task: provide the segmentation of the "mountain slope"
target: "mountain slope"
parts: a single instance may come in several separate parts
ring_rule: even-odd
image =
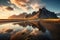
[[[13,15],[7,18],[11,19],[15,19],[19,18],[17,19],[24,18],[36,18],[34,19],[39,18],[58,18],[56,14],[53,12],[48,11],[46,8],[41,8],[43,9],[39,9],[39,11],[35,12],[36,11],[32,12],[32,14],[23,13],[19,15]]]

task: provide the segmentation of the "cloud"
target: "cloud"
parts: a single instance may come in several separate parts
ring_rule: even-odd
[[[0,11],[12,11],[14,9],[12,7],[6,6],[0,6]]]
[[[40,2],[42,1],[38,0],[10,0],[11,3],[15,5],[19,8],[24,9],[22,10],[27,10],[31,9],[35,10],[43,7],[43,6]]]

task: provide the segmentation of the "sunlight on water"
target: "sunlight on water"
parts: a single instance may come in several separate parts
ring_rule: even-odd
[[[13,23],[6,23],[8,24],[3,24],[1,25],[0,23],[0,37],[4,37],[5,39],[4,35],[5,36],[7,37],[6,40],[8,38],[8,39],[12,39],[12,40],[16,38],[17,38],[17,39],[21,37],[24,38],[24,37],[31,38],[27,36],[29,36],[33,37],[36,36],[40,37],[42,35],[43,38],[45,36],[50,38],[50,36],[51,36],[49,31],[47,29],[46,32],[43,32],[41,31],[37,28],[33,28],[33,26],[30,26],[28,25],[24,27],[18,24],[13,25],[15,24]],[[8,37],[10,37],[12,38],[10,38]]]
[[[24,27],[17,24],[15,25],[12,24],[14,23],[6,23],[8,24],[4,24],[0,25],[0,32],[4,32],[9,29],[13,29],[15,31],[21,31],[26,29],[27,30],[31,30],[32,32],[33,27],[28,25],[29,26]]]

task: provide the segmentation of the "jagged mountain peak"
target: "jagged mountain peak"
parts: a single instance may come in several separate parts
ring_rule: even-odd
[[[13,15],[9,17],[9,19],[13,18],[11,19],[15,18],[15,19],[19,18],[17,19],[22,18],[33,18],[31,17],[36,18],[33,16],[36,16],[38,18],[58,18],[56,14],[55,13],[48,10],[44,7],[45,8],[40,9],[36,12],[37,11],[33,11],[32,14],[28,14],[23,12],[22,14],[17,15],[17,17],[13,17]],[[38,15],[38,16],[35,15],[39,14]]]

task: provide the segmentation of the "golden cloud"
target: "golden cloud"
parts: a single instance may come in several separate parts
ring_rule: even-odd
[[[0,6],[0,11],[12,11],[14,9],[12,7],[6,6]]]
[[[41,6],[40,0],[10,0],[11,3],[15,5],[19,8],[23,9],[24,10],[33,9],[33,10],[37,9],[42,8],[42,4]]]

